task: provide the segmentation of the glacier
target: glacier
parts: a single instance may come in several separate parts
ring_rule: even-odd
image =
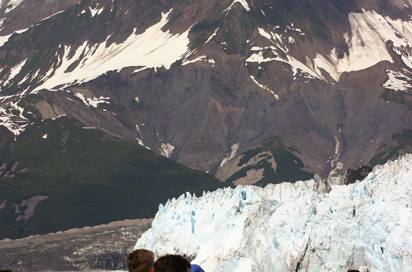
[[[239,186],[235,188],[227,188],[205,193],[200,197],[187,193],[160,206],[150,229],[137,242],[134,249],[143,248],[152,250],[158,256],[166,254],[181,254],[189,257],[206,271],[347,271],[351,270],[368,271],[412,271],[412,155],[408,154],[394,161],[390,161],[382,166],[376,166],[364,180],[347,185],[342,185],[342,179],[338,177],[329,178],[325,180],[317,177],[311,180],[292,183],[270,184],[263,188],[255,186]]]

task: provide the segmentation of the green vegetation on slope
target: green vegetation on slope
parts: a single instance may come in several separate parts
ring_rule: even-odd
[[[408,108],[408,110],[412,110],[412,96],[410,93],[406,92],[388,89],[385,89],[385,90],[381,97],[384,99],[384,100],[393,102],[397,104],[406,105]]]
[[[225,185],[212,176],[188,168],[171,160],[158,155],[135,143],[122,140],[108,135],[97,129],[84,129],[82,124],[72,117],[63,117],[55,120],[49,119],[29,127],[13,142],[13,135],[0,126],[1,133],[0,166],[5,164],[7,168],[0,173],[0,204],[7,199],[6,207],[0,209],[0,238],[16,238],[39,233],[39,234],[64,230],[76,227],[106,223],[116,220],[153,217],[157,211],[158,205],[173,197],[177,197],[186,192],[195,193],[200,196],[203,191],[214,190]],[[49,196],[36,206],[34,215],[27,222],[15,219],[20,215],[24,215],[25,206],[19,206],[20,210],[18,214],[12,206],[37,195]],[[17,168],[12,168],[18,162]]]
[[[378,154],[373,157],[370,162],[373,166],[380,164],[384,164],[392,157],[399,154],[398,152],[403,149],[407,147],[412,147],[412,130],[408,129],[401,134],[393,134],[392,139],[397,140],[395,141],[399,144],[398,145],[390,148],[389,149],[385,148],[387,146],[383,146],[381,147],[385,149],[385,151]]]

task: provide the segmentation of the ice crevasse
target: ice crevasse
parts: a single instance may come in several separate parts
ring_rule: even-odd
[[[395,161],[391,161],[382,166],[376,166],[370,174],[362,181],[347,185],[334,185],[334,180],[329,180],[330,191],[325,181],[313,180],[268,185],[264,188],[253,186],[239,186],[234,189],[228,188],[206,193],[201,197],[192,196],[188,193],[176,199],[169,200],[165,205],[160,205],[151,227],[137,242],[134,248],[146,248],[154,251],[157,256],[168,254],[183,254],[194,259],[193,263],[200,264],[207,272],[218,271],[346,271],[352,270],[367,271],[412,271],[412,155],[408,154]]]

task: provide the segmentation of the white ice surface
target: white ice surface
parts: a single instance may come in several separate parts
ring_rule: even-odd
[[[69,58],[72,49],[66,45],[64,48],[64,55],[61,65],[55,70],[52,68],[47,79],[35,90],[46,89],[50,90],[59,85],[67,85],[89,81],[109,71],[119,70],[125,67],[136,66],[140,66],[152,68],[164,67],[168,70],[172,64],[187,52],[189,41],[188,35],[189,29],[184,33],[172,35],[169,31],[161,31],[168,20],[169,12],[162,15],[161,21],[149,28],[143,34],[132,34],[127,40],[120,44],[112,44],[108,46],[107,41],[100,44],[90,44],[86,42],[78,48],[76,50],[73,57]],[[69,66],[78,60],[79,58],[80,62],[74,70],[70,72],[66,71]]]
[[[269,185],[264,188],[252,186],[239,186],[234,189],[228,188],[207,193],[198,198],[187,193],[160,206],[151,228],[137,241],[135,248],[146,248],[154,251],[157,256],[168,254],[184,254],[195,257],[193,263],[200,264],[205,271],[269,271],[273,272],[306,271],[342,272],[351,269],[373,272],[384,271],[412,271],[412,155],[409,154],[398,160],[375,168],[363,181],[348,185],[331,185],[332,189],[329,193],[322,193],[317,182],[313,180]]]

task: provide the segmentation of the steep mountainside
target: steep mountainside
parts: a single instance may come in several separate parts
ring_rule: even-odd
[[[1,37],[4,43],[0,50],[1,123],[16,135],[22,132],[28,123],[66,114],[75,117],[87,126],[92,126],[129,141],[135,141],[162,155],[194,168],[214,174],[220,179],[238,184],[292,181],[309,178],[314,174],[335,175],[360,165],[376,163],[410,150],[412,121],[412,58],[412,4],[411,0],[375,1],[353,0],[210,0],[196,1],[156,0],[152,1],[110,0],[88,0],[48,6],[43,17],[38,10],[23,1],[2,1],[4,11],[1,35],[7,35],[14,31],[14,35]],[[33,20],[19,20],[19,14],[30,14],[33,9]],[[28,95],[36,94],[42,98],[28,101]]]
[[[118,139],[92,127],[85,127],[71,116],[45,120],[29,126],[14,140],[13,134],[2,128],[0,142],[2,149],[0,156],[0,239],[9,238],[15,239],[29,235],[49,233],[77,227],[91,226],[119,220],[153,217],[159,204],[188,191],[201,195],[204,191],[213,190],[225,185],[212,176],[189,168],[155,153],[133,142]]]

